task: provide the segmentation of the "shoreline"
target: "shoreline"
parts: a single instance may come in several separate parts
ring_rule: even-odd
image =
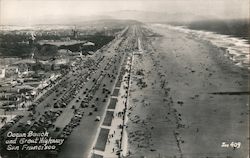
[[[176,26],[160,24],[154,24],[151,26],[158,26],[164,28],[170,29],[177,32],[182,33],[190,37],[191,39],[201,41],[207,42],[216,47],[226,50],[225,55],[227,57],[236,65],[242,68],[247,68],[245,69],[250,70],[249,59],[249,43],[244,39],[238,37],[234,37],[229,35],[222,34],[205,30],[199,30],[193,29],[183,26]]]

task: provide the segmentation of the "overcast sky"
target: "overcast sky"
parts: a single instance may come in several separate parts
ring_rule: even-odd
[[[218,16],[224,18],[245,18],[249,17],[249,0],[0,0],[0,24],[4,25],[7,24],[23,24],[24,22],[28,24],[36,24],[39,19],[44,19],[63,18],[67,18],[77,16],[88,16],[102,14],[102,16],[105,12],[109,12],[123,10],[128,10],[149,11],[171,13],[189,13],[196,14],[204,16]]]

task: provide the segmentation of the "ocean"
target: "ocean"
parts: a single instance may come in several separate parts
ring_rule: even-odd
[[[244,67],[250,70],[250,64],[249,51],[250,45],[248,40],[243,38],[238,37],[234,37],[230,35],[221,34],[209,31],[201,30],[196,30],[190,29],[186,26],[175,26],[164,24],[154,24],[160,27],[164,27],[170,29],[185,33],[201,39],[207,41],[211,42],[214,45],[225,50],[226,51],[225,56],[231,59],[235,64],[236,65],[240,67]]]

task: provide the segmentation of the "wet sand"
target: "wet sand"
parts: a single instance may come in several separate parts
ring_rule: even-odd
[[[163,36],[156,37],[144,38],[141,40],[143,50],[143,54],[134,56],[132,79],[128,116],[129,120],[127,129],[129,144],[130,157],[138,157],[142,156],[151,157],[172,157],[195,158],[217,157],[245,158],[248,156],[249,128],[248,122],[249,114],[249,95],[230,95],[210,94],[216,92],[244,92],[249,91],[248,86],[248,72],[239,68],[223,56],[223,50],[214,46],[207,42],[192,38],[185,34],[159,27],[151,26],[154,32],[158,33]],[[234,148],[229,145],[233,142],[241,142],[240,148]],[[223,141],[230,147],[221,147]]]

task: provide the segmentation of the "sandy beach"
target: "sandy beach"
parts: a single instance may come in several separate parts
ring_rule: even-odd
[[[249,91],[248,86],[248,74],[249,72],[236,66],[228,59],[224,55],[223,49],[214,46],[208,42],[193,38],[186,34],[152,25],[149,28],[161,36],[151,36],[147,38],[142,38],[141,42],[143,54],[134,56],[133,70],[131,75],[132,79],[129,104],[127,129],[130,157],[170,157],[193,158],[221,157],[226,158],[247,158],[249,146],[249,104],[249,93],[240,93]]]

